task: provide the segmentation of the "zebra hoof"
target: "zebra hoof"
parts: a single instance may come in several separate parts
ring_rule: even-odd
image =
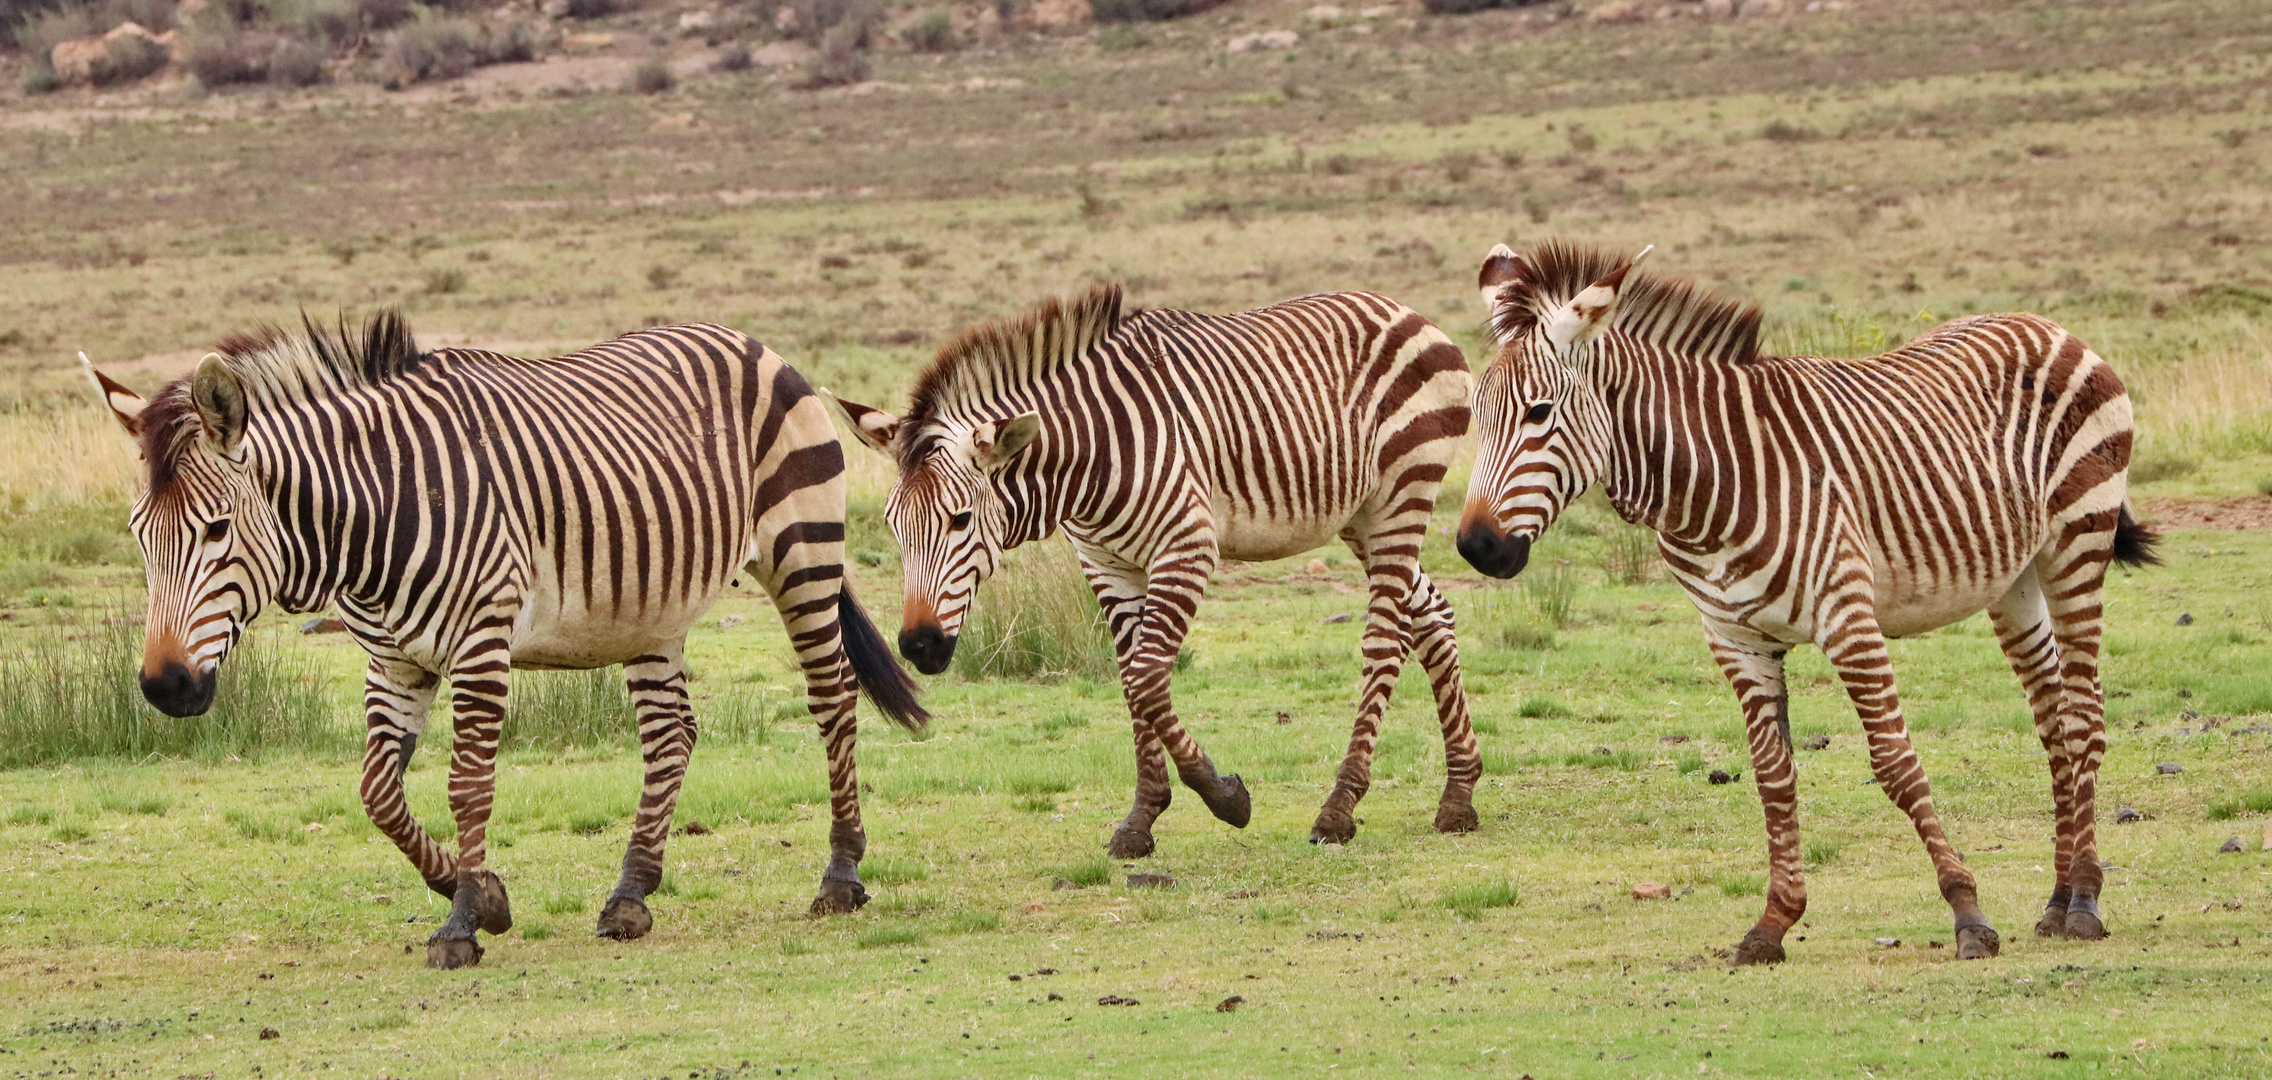
[[[444,939],[437,935],[429,940],[426,965],[431,969],[450,970],[478,966],[485,951],[472,937]]]
[[[636,940],[646,935],[652,928],[652,916],[642,900],[618,895],[608,902],[599,918],[596,936],[621,941]]]
[[[480,929],[488,933],[501,935],[511,930],[513,923],[508,894],[500,878],[492,872],[480,871],[476,878],[479,890]]]
[[[824,878],[819,893],[811,904],[810,915],[821,916],[852,913],[863,906],[871,898],[859,881],[848,882]]]
[[[2062,936],[2065,932],[2068,916],[2065,905],[2056,903],[2048,906],[2034,928],[2037,937],[2050,938]]]
[[[1320,811],[1311,831],[1309,840],[1314,844],[1346,844],[1354,837],[1356,829],[1354,820],[1346,811],[1330,808]]]
[[[1479,816],[1470,803],[1442,804],[1435,818],[1434,829],[1440,833],[1453,834],[1477,831],[1479,827]]]
[[[1786,953],[1780,942],[1769,938],[1755,928],[1746,934],[1735,950],[1730,960],[1730,967],[1779,964],[1786,959]]]
[[[2071,910],[2065,914],[2062,930],[2066,937],[2079,940],[2093,941],[2105,938],[2107,933],[2100,918],[2093,912]]]
[[[1217,776],[1212,791],[1200,788],[1202,799],[1214,816],[1235,828],[1245,828],[1251,820],[1251,798],[1242,778],[1235,774]]]
[[[1958,958],[1965,960],[1992,958],[2000,952],[2000,937],[1993,928],[1985,924],[1958,927],[1956,931]]]
[[[1124,823],[1114,832],[1108,848],[1108,854],[1115,859],[1131,859],[1147,857],[1155,850],[1155,843],[1150,831]]]

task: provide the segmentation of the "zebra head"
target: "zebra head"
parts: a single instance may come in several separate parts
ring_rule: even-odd
[[[1479,273],[1479,285],[1499,349],[1478,380],[1475,409],[1480,439],[1456,544],[1464,560],[1492,577],[1511,578],[1525,568],[1532,543],[1601,475],[1609,442],[1609,412],[1585,372],[1591,346],[1613,323],[1624,278],[1650,252],[1646,251],[1568,299],[1545,297],[1523,280],[1526,262],[1503,244],[1490,251]]]
[[[900,417],[838,398],[862,443],[898,458],[900,474],[886,502],[885,517],[902,551],[904,574],[903,622],[899,640],[900,653],[926,675],[942,673],[951,662],[960,628],[980,584],[999,567],[1009,516],[994,482],[997,474],[1032,444],[1042,427],[1036,412],[973,424],[936,421],[908,433]]]
[[[148,402],[90,366],[88,370],[112,415],[139,444],[150,482],[131,507],[129,523],[143,553],[148,589],[145,648],[139,683],[147,700],[168,716],[202,715],[212,704],[219,666],[249,621],[264,607],[276,579],[278,530],[273,511],[249,473],[246,440],[248,399],[240,378],[219,355],[207,355],[191,378],[174,382]]]

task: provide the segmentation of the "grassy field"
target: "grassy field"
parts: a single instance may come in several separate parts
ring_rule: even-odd
[[[804,917],[825,852],[826,777],[779,625],[753,593],[730,596],[689,644],[705,728],[681,812],[653,937],[624,945],[589,936],[637,798],[629,734],[595,737],[613,697],[581,675],[522,675],[529,735],[501,769],[496,855],[520,922],[473,972],[426,972],[417,948],[444,913],[354,801],[358,652],[341,636],[300,637],[279,613],[259,624],[250,720],[208,735],[154,727],[128,689],[141,571],[122,524],[134,459],[69,371],[80,348],[148,391],[222,333],[260,321],[399,303],[427,341],[549,351],[662,320],[719,319],[771,343],[817,382],[877,404],[895,401],[938,336],[1105,276],[1147,305],[1231,309],[1325,288],[1379,288],[1435,316],[1480,358],[1472,271],[1489,244],[1553,235],[1659,248],[1660,266],[1760,300],[1781,348],[1861,353],[1970,310],[2036,309],[2083,333],[2131,382],[2142,424],[2134,488],[2149,501],[2272,491],[2272,11],[2257,3],[1873,0],[1810,15],[1612,25],[1519,12],[1313,20],[1300,4],[1247,3],[1187,21],[924,56],[882,55],[867,90],[802,93],[760,73],[690,77],[663,96],[434,89],[0,98],[0,275],[0,731],[0,1072],[7,1075],[754,1076],[1247,1075],[1344,1070],[1547,1076],[2265,1076],[2272,741],[2272,549],[2262,532],[2174,533],[2164,567],[2113,578],[2107,673],[2114,740],[2100,789],[2108,942],[2042,942],[2026,933],[2050,887],[2048,785],[2022,702],[1981,618],[1895,646],[1909,712],[1945,820],[2007,942],[2001,959],[1958,965],[1920,847],[1869,779],[1861,734],[1819,655],[1794,656],[1795,734],[1832,739],[1799,759],[1813,907],[1777,970],[1724,968],[1764,889],[1763,838],[1745,762],[1739,715],[1684,601],[1607,511],[1583,504],[1510,586],[1470,575],[1439,531],[1425,558],[1456,604],[1486,770],[1476,835],[1430,831],[1442,759],[1421,684],[1409,679],[1390,716],[1357,840],[1336,850],[1303,842],[1348,737],[1363,586],[1346,552],[1226,569],[1196,627],[1179,706],[1215,759],[1254,788],[1254,825],[1230,831],[1186,793],[1158,824],[1159,854],[1133,866],[1100,858],[1133,781],[1124,708],[1110,678],[967,668],[925,684],[937,721],[923,737],[868,724],[862,752],[874,903],[844,919]],[[889,478],[881,458],[854,452],[854,574],[872,611],[896,608],[897,559],[875,510]],[[431,745],[409,778],[418,816],[446,834],[440,759]],[[1284,26],[1304,34],[1296,49],[1226,56],[1224,37]],[[1053,596],[1036,557],[1018,611]],[[1172,874],[1172,888],[1129,889],[1129,872]],[[1670,884],[1672,901],[1629,899],[1641,880]]]

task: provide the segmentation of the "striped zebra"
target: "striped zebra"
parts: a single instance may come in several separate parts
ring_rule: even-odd
[[[1585,488],[1598,482],[1621,517],[1655,530],[1664,561],[1700,610],[1712,652],[1740,699],[1768,833],[1770,877],[1765,912],[1734,952],[1734,964],[1779,962],[1783,934],[1806,910],[1783,658],[1791,647],[1812,641],[1826,652],[1865,726],[1875,777],[1920,835],[1954,915],[1960,957],[1994,956],[2000,940],[1979,909],[1974,879],[1945,836],[1899,705],[1886,639],[1943,627],[1985,609],[2027,696],[2049,760],[2056,817],[2056,887],[2036,932],[2102,938],[2093,802],[2105,742],[2098,662],[2106,565],[2150,563],[2155,537],[2129,515],[2125,476],[2133,438],[2130,402],[2116,373],[2081,341],[2040,316],[2007,314],[1956,319],[1878,357],[1857,360],[1764,356],[1758,346],[1759,311],[1676,280],[1632,272],[1633,261],[1553,242],[1525,254],[1494,248],[1479,275],[1500,347],[1478,390],[1481,446],[1458,537],[1462,556],[1485,573],[1505,579],[1521,571],[1532,543]]]
[[[859,439],[896,457],[900,473],[885,510],[906,558],[901,653],[926,674],[945,670],[978,585],[996,569],[1002,550],[1065,530],[1109,623],[1133,728],[1139,777],[1132,808],[1109,844],[1115,858],[1143,857],[1155,847],[1150,826],[1171,801],[1165,758],[1216,817],[1242,829],[1250,819],[1250,796],[1238,775],[1221,775],[1178,718],[1170,700],[1171,669],[1210,577],[1222,561],[1284,558],[1340,537],[1366,566],[1370,592],[1358,710],[1347,756],[1310,834],[1313,842],[1345,842],[1355,834],[1354,808],[1367,790],[1377,727],[1408,652],[1415,652],[1432,680],[1447,757],[1447,780],[1434,824],[1447,833],[1475,829],[1472,790],[1481,770],[1459,674],[1452,610],[1418,564],[1437,489],[1468,423],[1473,380],[1461,351],[1421,315],[1381,295],[1351,292],[1311,296],[1224,317],[1165,310],[1123,314],[1121,288],[1108,285],[1016,318],[979,326],[946,346],[919,379],[906,417],[843,401]]]
[[[141,684],[148,701],[171,716],[202,714],[213,698],[217,669],[248,623],[271,601],[292,612],[333,607],[368,654],[363,802],[370,817],[453,909],[428,944],[428,965],[450,969],[480,962],[475,932],[510,929],[510,901],[486,857],[496,755],[511,668],[587,669],[621,663],[635,708],[646,776],[620,879],[597,922],[600,936],[633,940],[652,926],[644,899],[657,885],[674,804],[697,736],[682,659],[687,631],[744,569],[767,590],[789,631],[828,752],[834,822],[816,912],[851,910],[865,900],[856,869],[864,850],[855,776],[855,697],[862,688],[891,719],[912,726],[927,719],[883,639],[853,599],[842,574],[844,460],[824,404],[779,356],[731,328],[696,324],[639,331],[564,358],[531,360],[460,348],[422,352],[397,313],[370,319],[357,341],[343,320],[336,338],[307,321],[301,334],[272,328],[233,338],[147,402],[98,372],[92,373],[114,415],[139,441],[149,480],[129,519],[145,557],[150,595]],[[454,857],[426,835],[405,804],[403,773],[445,682],[454,726],[448,792],[459,844]]]

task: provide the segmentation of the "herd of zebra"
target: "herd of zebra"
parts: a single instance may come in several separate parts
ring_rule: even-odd
[[[1580,245],[1491,251],[1478,276],[1495,352],[1478,380],[1454,341],[1416,310],[1373,292],[1322,293],[1231,316],[1127,309],[1116,285],[969,330],[922,370],[904,415],[839,400],[856,438],[897,462],[885,516],[903,551],[906,590],[898,652],[926,674],[945,670],[976,592],[1009,547],[1065,532],[1108,621],[1132,723],[1137,779],[1133,805],[1109,843],[1115,858],[1146,856],[1177,776],[1223,822],[1248,824],[1248,788],[1218,768],[1174,712],[1170,673],[1204,590],[1221,561],[1283,558],[1340,538],[1363,564],[1369,588],[1357,713],[1347,754],[1310,834],[1319,843],[1352,837],[1382,713],[1409,656],[1427,672],[1445,744],[1446,779],[1434,827],[1472,831],[1481,765],[1460,670],[1452,606],[1419,562],[1440,486],[1472,424],[1481,436],[1456,546],[1485,575],[1512,578],[1560,511],[1597,484],[1622,518],[1655,531],[1665,564],[1698,606],[1711,650],[1741,701],[1769,838],[1767,906],[1731,957],[1736,964],[1781,961],[1783,936],[1805,910],[1783,656],[1807,642],[1824,649],[1865,725],[1874,773],[1925,844],[1966,959],[1998,952],[1970,874],[1945,837],[1896,695],[1885,641],[1986,611],[2026,693],[2052,774],[2057,883],[2036,932],[2101,938],[2093,799],[2105,741],[2097,663],[2107,565],[2151,562],[2153,540],[2125,504],[2133,418],[2122,382],[2080,339],[2031,314],[1965,317],[1866,360],[1768,356],[1759,349],[1759,310]],[[689,628],[744,573],[772,597],[801,664],[830,769],[831,853],[812,912],[851,912],[866,901],[855,745],[857,695],[911,728],[929,717],[844,577],[845,460],[825,398],[771,350],[728,327],[700,324],[644,329],[565,357],[532,360],[467,349],[422,350],[396,313],[351,325],[234,336],[149,400],[91,371],[113,415],[139,443],[148,483],[130,513],[150,585],[141,688],[154,707],[180,717],[208,708],[220,662],[262,608],[333,609],[369,654],[362,801],[451,911],[427,945],[430,966],[478,964],[477,932],[510,929],[510,902],[485,845],[510,669],[624,666],[646,772],[620,879],[597,922],[603,937],[645,935],[676,798],[697,737],[682,655]],[[445,687],[452,721],[448,798],[458,828],[455,854],[430,839],[406,807],[403,772]]]

